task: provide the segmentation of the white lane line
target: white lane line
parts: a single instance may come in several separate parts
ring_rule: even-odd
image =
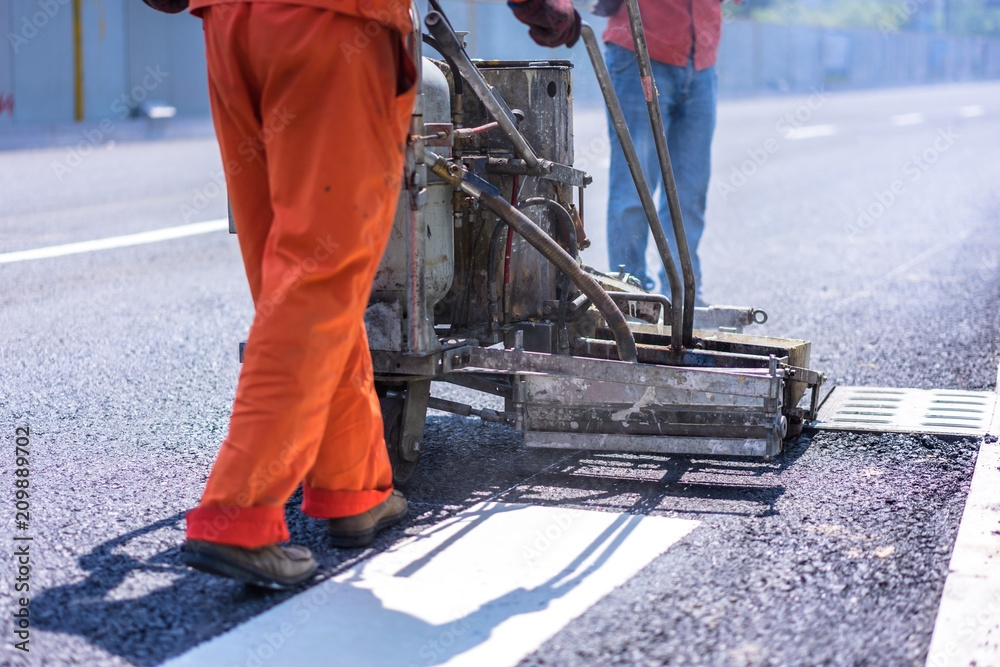
[[[992,442],[984,441],[980,447],[968,497],[959,528],[926,661],[926,667],[955,667],[971,665],[1000,665],[1000,443],[995,438],[1000,435],[1000,406],[996,407],[990,431]],[[1000,383],[995,391],[1000,395]]]
[[[917,112],[915,113],[901,114],[890,117],[890,123],[895,126],[907,126],[921,124],[926,122],[926,116],[922,113]]]
[[[970,118],[982,116],[985,114],[985,108],[981,105],[973,105],[969,106],[966,106],[959,109],[959,116],[965,118]]]
[[[831,136],[836,133],[836,129],[834,125],[825,124],[827,125],[817,125],[794,128],[787,130],[784,135],[786,139],[795,140]]]
[[[487,503],[455,515],[416,537],[350,569],[169,662],[168,666],[278,664],[382,667],[395,666],[467,665],[481,667],[513,665],[689,533],[698,521],[537,506]]]
[[[152,243],[224,230],[228,230],[228,219],[220,219],[126,235],[81,242],[50,246],[34,249],[0,254],[0,264],[57,257],[88,252]]]

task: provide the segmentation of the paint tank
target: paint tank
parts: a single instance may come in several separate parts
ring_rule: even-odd
[[[451,288],[454,272],[454,224],[452,201],[453,188],[429,174],[424,219],[427,228],[425,247],[425,271],[424,275],[427,305],[430,309],[444,298]],[[407,246],[406,233],[409,211],[406,199],[407,194],[404,190],[400,196],[390,238],[373,285],[372,301],[406,303]],[[424,123],[451,123],[451,111],[449,82],[433,60],[423,58],[421,93],[424,98]],[[437,147],[430,149],[448,157],[449,149]]]

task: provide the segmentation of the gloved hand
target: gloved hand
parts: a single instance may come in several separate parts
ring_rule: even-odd
[[[571,0],[525,0],[521,2],[508,1],[508,5],[518,20],[531,27],[529,34],[536,43],[543,46],[552,47],[564,45],[572,47],[580,36],[581,24],[581,16],[574,8]]]
[[[156,10],[163,12],[172,14],[181,12],[187,9],[189,4],[188,0],[143,0],[147,5]]]

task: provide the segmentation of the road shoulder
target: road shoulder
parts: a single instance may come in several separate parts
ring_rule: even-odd
[[[978,665],[1000,665],[1000,438],[1000,406],[995,411],[990,433],[984,440],[980,449],[968,497],[957,537],[926,663],[930,667],[952,667]]]

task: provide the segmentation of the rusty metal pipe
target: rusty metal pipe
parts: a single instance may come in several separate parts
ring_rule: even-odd
[[[644,175],[619,102],[615,92],[595,34],[589,25],[585,21],[582,25],[581,34],[605,100],[608,111],[627,162],[669,282],[671,304],[683,304],[683,287],[669,248],[665,234],[658,217],[650,189]],[[682,347],[683,331],[683,308],[679,307],[671,310],[671,348],[678,352]]]
[[[637,0],[625,0],[634,46],[660,167],[662,182],[671,219],[684,281],[682,342],[685,347],[691,347],[693,343],[693,324],[696,293],[696,285],[692,261],[685,231],[660,108],[658,101],[658,92],[656,87]]]

